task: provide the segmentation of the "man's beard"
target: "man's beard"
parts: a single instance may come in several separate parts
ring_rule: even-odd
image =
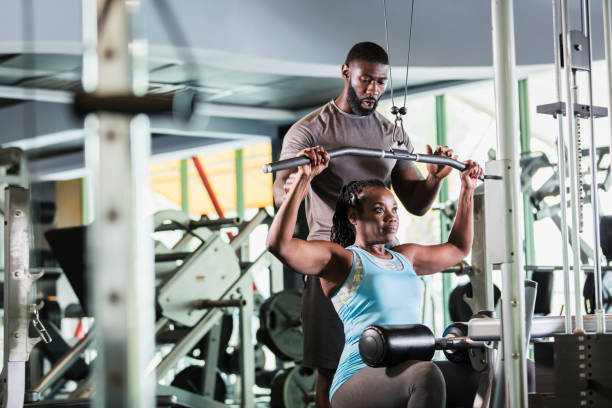
[[[363,108],[361,104],[362,100],[359,99],[354,89],[350,83],[349,83],[347,95],[347,99],[350,107],[353,113],[360,116],[365,116],[369,115],[375,111],[377,106],[378,100],[374,98],[363,98],[366,99],[370,99],[374,101],[372,109]]]

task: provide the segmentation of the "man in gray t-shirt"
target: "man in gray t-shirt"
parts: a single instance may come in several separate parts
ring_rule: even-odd
[[[386,86],[388,65],[388,55],[377,43],[357,43],[349,52],[341,72],[346,85],[339,97],[304,117],[292,126],[284,138],[280,159],[295,157],[302,149],[318,145],[322,146],[327,150],[339,147],[353,146],[386,150],[404,148],[412,153],[413,147],[409,140],[403,147],[393,143],[393,124],[376,111],[376,105]],[[406,209],[413,214],[422,215],[429,209],[438,193],[441,180],[452,170],[447,167],[427,164],[428,176],[423,179],[413,162],[347,156],[332,159],[327,169],[313,180],[305,202],[305,206],[309,231],[308,240],[329,240],[336,201],[342,186],[353,180],[378,179],[391,186]],[[307,277],[302,298],[302,314],[304,337],[304,365],[318,369],[316,407],[329,407],[329,389],[344,343],[344,335],[342,325],[329,299],[323,294],[318,277]],[[277,173],[274,188],[275,203],[280,206],[291,183],[294,170],[284,170]],[[452,150],[438,145],[434,154],[452,156]],[[428,145],[428,153],[433,153]]]

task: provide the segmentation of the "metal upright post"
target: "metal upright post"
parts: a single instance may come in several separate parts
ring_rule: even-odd
[[[527,407],[527,385],[524,298],[524,279],[520,213],[519,137],[518,130],[518,103],[517,84],[515,72],[515,54],[513,20],[513,0],[491,0],[494,75],[496,102],[498,149],[501,158],[506,164],[506,178],[503,182],[506,196],[509,201],[507,214],[503,225],[509,246],[509,256],[501,264],[503,292],[502,302],[503,342],[506,400],[508,407]]]
[[[567,211],[566,178],[567,173],[566,164],[565,143],[563,129],[563,114],[555,118],[558,125],[557,142],[557,158],[558,162],[557,169],[559,177],[560,200],[561,233],[563,274],[565,315],[565,332],[568,334],[572,332],[571,311],[571,303],[570,299],[571,295],[569,263],[569,252],[568,248],[569,230],[567,222]],[[559,6],[559,0],[552,0],[553,12],[553,25],[554,39],[555,61],[555,80],[556,100],[561,101],[562,94],[561,75],[561,60],[562,44],[560,43],[559,18],[558,14]]]
[[[150,191],[148,187],[148,162],[150,154],[150,136],[148,116],[144,115],[136,116],[107,112],[87,116],[86,163],[94,182],[95,200],[95,218],[87,240],[90,263],[89,277],[90,291],[93,295],[98,349],[94,372],[95,394],[93,407],[132,408],[154,407],[155,393],[154,371],[149,367],[153,357],[154,343],[154,280],[153,275],[152,226],[144,208]],[[96,95],[101,98],[114,95],[143,94],[146,90],[146,45],[135,36],[137,14],[142,4],[119,1],[98,0],[98,72],[84,72],[84,82],[97,82],[87,78],[93,73],[98,75]]]
[[[531,148],[530,120],[529,115],[528,83],[528,79],[520,79],[518,83],[519,111],[520,135],[520,143],[521,153],[530,152]],[[529,197],[523,194],[524,231],[525,241],[525,263],[528,265],[535,265],[536,261],[534,239],[534,228],[533,207]]]
[[[189,191],[188,168],[188,163],[186,159],[182,159],[180,162],[180,176],[181,198],[181,207],[183,212],[189,215]]]
[[[254,354],[252,328],[253,312],[253,279],[248,275],[241,283],[237,290],[245,302],[244,306],[240,310],[239,318],[240,324],[239,336],[240,342],[240,371],[242,376],[241,387],[241,408],[248,408],[254,406],[254,401],[253,388],[255,376]]]
[[[592,63],[592,50],[590,6],[590,0],[583,0],[582,4],[583,14],[583,32],[588,41],[588,60],[589,70],[587,71],[588,83],[588,94],[590,110],[589,120],[590,134],[590,164],[591,186],[590,193],[592,209],[593,229],[593,252],[594,272],[595,294],[595,312],[597,323],[597,333],[605,333],[605,328],[603,302],[602,274],[601,267],[600,244],[600,220],[599,199],[597,175],[597,157],[594,125],[593,102]]]
[[[244,183],[244,170],[243,149],[238,149],[234,152],[235,158],[235,171],[236,193],[236,214],[240,219],[244,220],[245,216],[245,206]],[[243,262],[250,261],[250,251],[249,242],[247,241],[240,249],[240,260]]]
[[[4,236],[4,298],[3,302],[4,316],[4,352],[1,384],[2,402],[2,408],[23,408],[24,399],[26,372],[25,367],[32,349],[41,338],[29,338],[30,310],[29,298],[32,283],[42,275],[30,275],[29,266],[29,249],[30,205],[29,192],[26,188],[8,186],[5,192],[5,202],[4,215],[5,219]]]
[[[583,330],[582,307],[582,301],[580,279],[581,268],[579,230],[579,196],[577,175],[576,128],[576,119],[574,113],[574,108],[575,98],[573,89],[572,70],[572,60],[570,47],[571,41],[571,37],[569,28],[567,0],[561,0],[561,28],[563,41],[562,46],[565,71],[565,87],[566,91],[565,100],[566,119],[565,124],[567,133],[570,137],[569,146],[569,156],[570,190],[572,227],[571,230],[571,242],[573,259],[574,286],[576,325],[576,330]]]
[[[612,11],[611,0],[603,0],[603,24],[604,32],[605,54],[607,73],[608,84],[607,85],[608,103],[610,113],[609,117],[610,127],[610,154],[612,154],[612,17],[611,15]],[[612,166],[612,161],[609,165]]]
[[[443,146],[447,143],[446,138],[447,134],[446,129],[446,112],[445,95],[438,95],[435,97],[436,115],[436,143]],[[451,322],[448,303],[451,289],[451,284],[452,276],[449,274],[442,274],[443,315],[444,327],[448,326]],[[446,224],[447,218],[445,214],[440,210],[440,238],[442,243],[448,239],[449,229]],[[439,199],[440,203],[445,203],[448,199],[448,183],[446,179],[444,179],[440,188]]]
[[[244,168],[243,149],[239,149],[235,151],[235,168],[236,190],[236,210],[237,216],[241,219],[245,219],[245,206],[244,183]]]

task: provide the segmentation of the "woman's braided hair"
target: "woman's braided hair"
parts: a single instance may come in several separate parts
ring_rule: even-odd
[[[372,179],[366,180],[353,181],[343,186],[337,199],[335,212],[333,218],[331,233],[331,241],[346,247],[354,244],[356,236],[356,231],[354,226],[350,221],[348,217],[348,209],[356,207],[361,212],[361,204],[359,195],[365,187],[379,187],[386,188],[385,184],[379,180]]]

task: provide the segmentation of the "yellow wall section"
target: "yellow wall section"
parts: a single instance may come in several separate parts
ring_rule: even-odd
[[[78,226],[83,224],[82,215],[82,179],[72,179],[74,180],[56,181],[56,204],[57,208],[56,217],[56,226],[59,228],[65,227]]]
[[[264,174],[261,170],[262,165],[271,161],[271,147],[269,143],[243,147],[245,203],[245,208],[257,208],[272,205],[272,174]],[[198,156],[220,204],[224,212],[236,212],[236,194],[234,149],[203,154]],[[180,175],[179,160],[172,160],[163,162],[151,164],[151,183],[153,191],[161,195],[180,206]],[[192,161],[188,159],[189,194],[189,208],[191,213],[198,214],[216,214],[211,202]]]

